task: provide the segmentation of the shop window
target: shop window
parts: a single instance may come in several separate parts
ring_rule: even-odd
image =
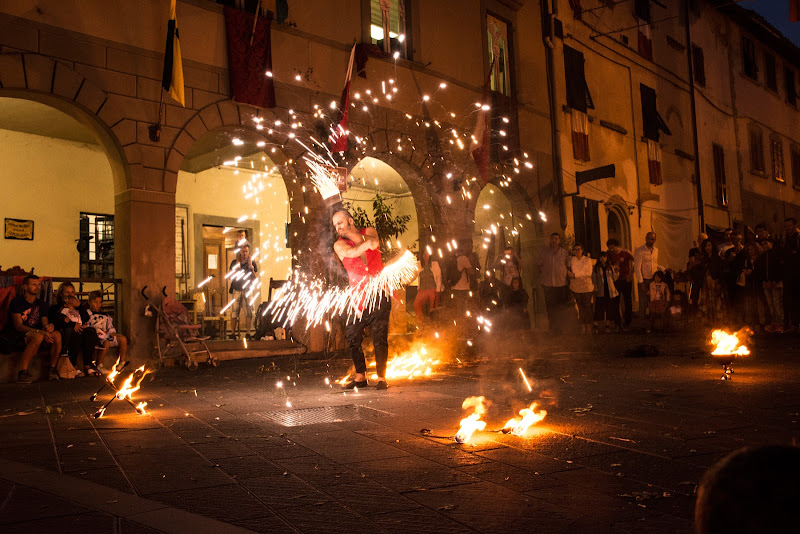
[[[771,135],[771,150],[772,164],[773,178],[779,182],[785,182],[783,151],[783,146],[781,138],[776,134]]]
[[[490,14],[486,14],[488,41],[488,51],[489,61],[492,66],[492,70],[490,74],[490,89],[506,96],[511,96],[511,77],[510,73],[511,57],[510,24]]]
[[[793,106],[797,106],[797,101],[796,82],[795,78],[796,74],[792,69],[786,67],[784,76],[785,80],[786,98],[788,103]]]
[[[99,279],[114,278],[114,215],[87,213],[81,212],[79,222],[79,235],[78,248],[80,260],[79,274],[80,278]]]
[[[370,32],[371,42],[388,54],[399,53],[402,57],[410,59],[409,54],[407,23],[408,19],[408,0],[370,0]]]
[[[716,198],[717,202],[720,207],[727,207],[728,203],[727,188],[724,157],[724,150],[722,146],[715,144],[713,146],[713,159],[715,180]]]
[[[778,92],[776,65],[776,59],[774,55],[770,53],[765,53],[764,60],[765,76],[765,80],[767,88],[775,92]]]
[[[693,44],[691,48],[692,54],[694,81],[699,86],[705,87],[706,83],[703,49]]]
[[[765,166],[763,140],[763,134],[761,129],[759,126],[752,124],[749,128],[750,164],[751,172],[758,174],[764,175],[766,170]]]
[[[754,42],[750,39],[746,37],[742,37],[742,44],[743,71],[745,75],[754,80],[758,80],[758,70]]]

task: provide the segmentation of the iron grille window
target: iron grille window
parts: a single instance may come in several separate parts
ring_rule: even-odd
[[[704,65],[704,58],[703,49],[696,45],[692,45],[692,55],[694,79],[696,84],[703,87],[706,85],[706,81]]]
[[[771,148],[772,162],[773,178],[779,182],[785,182],[783,151],[782,141],[778,135],[771,135]]]
[[[80,228],[78,247],[80,255],[80,263],[79,272],[81,278],[114,278],[114,215],[87,213],[81,212],[79,224]]]
[[[786,95],[787,101],[791,106],[796,106],[797,100],[797,96],[795,78],[795,73],[792,69],[786,68],[784,76],[785,76],[785,81]]]
[[[793,185],[796,188],[800,188],[800,148],[796,145],[792,145],[790,154]]]
[[[764,59],[765,75],[765,79],[768,89],[776,92],[778,91],[778,87],[775,56],[770,53],[765,53]]]
[[[765,166],[763,140],[763,134],[761,129],[757,126],[751,125],[749,132],[750,156],[751,172],[764,175],[766,170]]]
[[[371,42],[388,54],[399,53],[401,57],[409,59],[408,33],[407,29],[408,11],[408,0],[370,0],[370,32]]]
[[[715,144],[713,146],[713,157],[715,178],[716,194],[716,198],[719,206],[724,207],[728,206],[727,187],[725,171],[724,151],[722,146]]]
[[[755,46],[752,40],[746,37],[742,37],[743,70],[745,75],[755,80],[758,78],[758,70],[755,51]]]

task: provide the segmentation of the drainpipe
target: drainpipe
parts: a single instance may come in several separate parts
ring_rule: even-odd
[[[564,202],[564,194],[563,175],[561,163],[561,152],[559,118],[557,114],[556,93],[554,70],[554,50],[555,46],[554,21],[558,14],[557,0],[542,1],[542,17],[548,27],[544,39],[546,62],[546,73],[548,84],[549,107],[550,115],[555,196],[558,207],[560,226],[563,232],[567,226]]]
[[[691,36],[690,9],[689,0],[684,0],[684,9],[686,20],[686,32],[687,52],[690,92],[691,116],[693,136],[693,147],[695,155],[694,162],[696,182],[696,189],[700,232],[705,232],[704,217],[704,205],[702,193],[702,184],[700,172],[698,135],[696,105],[694,76],[693,55]]]

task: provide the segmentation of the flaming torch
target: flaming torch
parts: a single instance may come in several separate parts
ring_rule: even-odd
[[[146,402],[141,402],[135,405],[132,399],[132,394],[139,390],[141,383],[148,372],[145,366],[143,365],[132,372],[119,388],[112,382],[106,380],[107,384],[115,391],[115,395],[103,406],[94,413],[94,418],[97,419],[101,418],[110,404],[117,399],[124,400],[134,408],[138,415],[142,415],[147,413],[145,408],[147,404]]]
[[[545,410],[541,410],[537,411],[537,402],[533,402],[529,408],[525,408],[519,411],[520,418],[515,417],[509,420],[501,431],[504,433],[510,433],[517,436],[524,436],[530,426],[534,425],[541,421],[546,417],[547,413]]]
[[[486,426],[486,422],[482,421],[481,418],[486,412],[485,401],[485,396],[474,396],[466,398],[462,405],[462,409],[466,410],[472,407],[473,413],[460,421],[460,428],[454,438],[457,443],[464,443],[468,442],[474,432],[478,430],[484,430]]]
[[[734,360],[739,356],[745,356],[751,354],[745,343],[753,333],[747,326],[735,333],[731,334],[724,330],[717,329],[712,332],[711,343],[715,347],[711,354],[723,367],[723,374],[720,380],[730,380],[733,373],[731,366]]]

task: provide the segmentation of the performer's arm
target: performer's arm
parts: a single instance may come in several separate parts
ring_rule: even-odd
[[[353,246],[351,246],[341,239],[336,241],[334,245],[334,249],[340,260],[346,258],[357,258],[364,254],[367,250],[374,250],[379,247],[379,243],[376,229],[369,227],[371,228],[366,228],[366,232],[363,237],[364,241],[360,244]]]

